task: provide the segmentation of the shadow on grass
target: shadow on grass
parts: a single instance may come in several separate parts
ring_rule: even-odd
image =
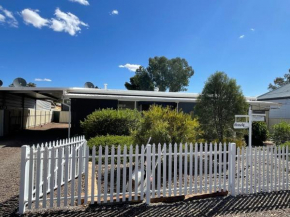
[[[266,211],[281,209],[290,208],[290,191],[282,191],[280,192],[266,193],[233,197],[223,197],[206,199],[184,202],[180,202],[172,204],[156,204],[148,206],[144,204],[131,205],[127,204],[109,205],[91,205],[87,207],[83,207],[72,209],[55,210],[43,211],[28,213],[24,216],[59,216],[63,217],[70,216],[99,216],[103,217],[116,216],[188,216],[218,216],[232,214],[230,215],[235,215],[249,213],[256,213]],[[4,212],[0,212],[0,216],[17,216],[17,210],[18,202],[16,197],[0,205],[1,209],[3,208]]]

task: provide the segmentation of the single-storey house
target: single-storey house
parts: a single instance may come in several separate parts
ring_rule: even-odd
[[[269,124],[268,126],[271,131],[272,126],[283,121],[290,123],[290,84],[287,84],[275,90],[269,92],[262,95],[257,98],[258,101],[269,101],[281,104],[281,106],[279,109],[275,109],[271,108],[268,115],[269,119]]]
[[[69,122],[73,133],[81,134],[80,121],[96,110],[105,108],[122,109],[128,108],[131,109],[136,109],[140,111],[148,110],[151,104],[156,104],[166,106],[171,106],[179,110],[181,109],[187,113],[192,113],[199,94],[194,93],[178,92],[141,91],[118,90],[86,88],[53,88],[31,87],[0,87],[0,111],[5,118],[12,108],[7,103],[11,104],[16,98],[22,99],[13,107],[23,111],[26,107],[26,102],[33,99],[35,103],[31,106],[37,111],[37,100],[43,101],[50,100],[58,101],[63,103],[63,108],[67,107],[69,115]],[[272,103],[265,101],[257,101],[257,97],[245,97],[251,107],[254,113],[266,114],[270,109]],[[6,132],[7,122],[11,121],[9,117],[4,119],[1,124],[1,116],[0,119],[0,129],[2,128],[4,132]],[[19,117],[23,124],[25,117],[24,113],[20,112]],[[34,111],[34,117],[36,120],[36,112]],[[11,99],[12,102],[8,100]]]

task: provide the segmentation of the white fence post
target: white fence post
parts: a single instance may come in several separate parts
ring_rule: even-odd
[[[29,179],[29,164],[30,162],[28,158],[27,160],[27,157],[30,152],[29,146],[25,145],[21,147],[21,171],[20,186],[19,205],[19,214],[24,214],[25,210],[26,203],[28,199],[28,191],[29,185],[28,187]],[[31,154],[33,154],[32,152]]]
[[[150,198],[151,182],[151,145],[149,144],[148,143],[146,148],[147,150],[147,157],[146,162],[147,160],[146,171],[146,180],[147,178],[146,183],[146,204],[150,205]]]
[[[235,193],[235,166],[236,150],[236,145],[235,143],[231,143],[229,150],[230,154],[229,153],[230,170],[229,182],[230,184],[230,194],[233,196],[237,195]]]

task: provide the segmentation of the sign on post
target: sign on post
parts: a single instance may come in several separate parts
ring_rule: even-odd
[[[249,123],[247,122],[235,122],[233,126],[235,130],[236,129],[248,129],[249,127]]]

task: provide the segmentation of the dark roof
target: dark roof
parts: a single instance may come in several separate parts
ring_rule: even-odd
[[[258,100],[264,100],[277,99],[281,99],[290,98],[290,84],[288,84],[283,86],[279,88],[277,88],[277,89],[264,94],[258,97]]]

